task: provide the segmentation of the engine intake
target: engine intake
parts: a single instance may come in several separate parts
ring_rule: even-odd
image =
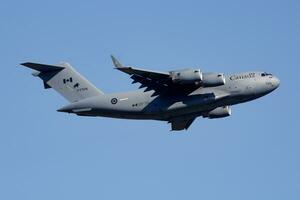
[[[212,119],[221,118],[227,117],[231,115],[231,108],[228,106],[223,106],[225,107],[220,107],[216,108],[213,110],[209,112],[204,114],[203,117],[206,118]]]

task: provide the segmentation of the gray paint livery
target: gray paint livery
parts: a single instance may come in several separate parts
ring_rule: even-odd
[[[61,112],[73,113],[82,116],[96,116],[129,119],[147,119],[167,121],[172,125],[170,130],[180,130],[187,129],[197,117],[218,118],[226,117],[231,115],[231,110],[229,106],[253,100],[263,96],[273,91],[279,86],[280,82],[278,78],[268,73],[256,71],[227,75],[212,73],[203,73],[198,70],[190,69],[168,72],[158,72],[122,66],[113,56],[112,58],[116,69],[129,74],[134,81],[141,83],[141,88],[135,91],[107,94],[105,94],[93,85],[68,64],[64,63],[57,65],[49,65],[34,63],[23,63],[21,64],[34,70],[33,75],[39,77],[43,80],[45,88],[53,88],[68,100],[70,104],[57,110]],[[188,74],[186,76],[178,79],[174,74],[177,76]],[[177,81],[186,81],[182,84]]]

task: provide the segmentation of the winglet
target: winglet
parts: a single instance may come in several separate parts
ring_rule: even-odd
[[[123,68],[124,67],[112,54],[111,57],[113,63],[116,68]]]

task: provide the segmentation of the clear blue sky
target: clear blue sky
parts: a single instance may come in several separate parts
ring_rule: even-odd
[[[6,200],[107,199],[151,200],[155,199],[258,200],[300,200],[300,133],[299,128],[300,18],[300,1],[283,0],[221,1],[80,1],[11,1],[1,0],[0,7],[1,106],[0,157],[0,199]],[[55,112],[68,102],[51,90],[43,90],[42,82],[30,75],[31,71],[18,65],[22,62],[31,61],[55,64],[60,61],[68,61],[79,71],[105,92],[113,92],[136,89],[137,85],[131,85],[129,77],[113,69],[109,56],[113,52],[123,63],[155,70],[167,70],[194,66],[206,71],[231,72],[254,70],[263,70],[274,73],[281,79],[281,87],[273,93],[256,101],[233,107],[233,115],[229,118],[217,120],[198,119],[187,132],[173,134],[166,123],[154,121],[136,121],[101,118],[87,118]]]

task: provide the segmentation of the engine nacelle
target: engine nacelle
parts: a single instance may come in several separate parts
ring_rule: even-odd
[[[172,71],[170,72],[170,76],[173,82],[174,83],[183,85],[190,84],[199,84],[202,82],[203,76],[201,71],[199,70],[201,69],[183,69],[185,70]]]
[[[206,118],[212,119],[221,118],[227,117],[231,115],[231,108],[228,106],[223,106],[225,107],[220,107],[216,108],[213,110],[209,112],[204,114],[203,117]]]
[[[220,86],[225,84],[225,77],[223,73],[204,73],[203,76],[202,85],[205,87],[211,87]]]

